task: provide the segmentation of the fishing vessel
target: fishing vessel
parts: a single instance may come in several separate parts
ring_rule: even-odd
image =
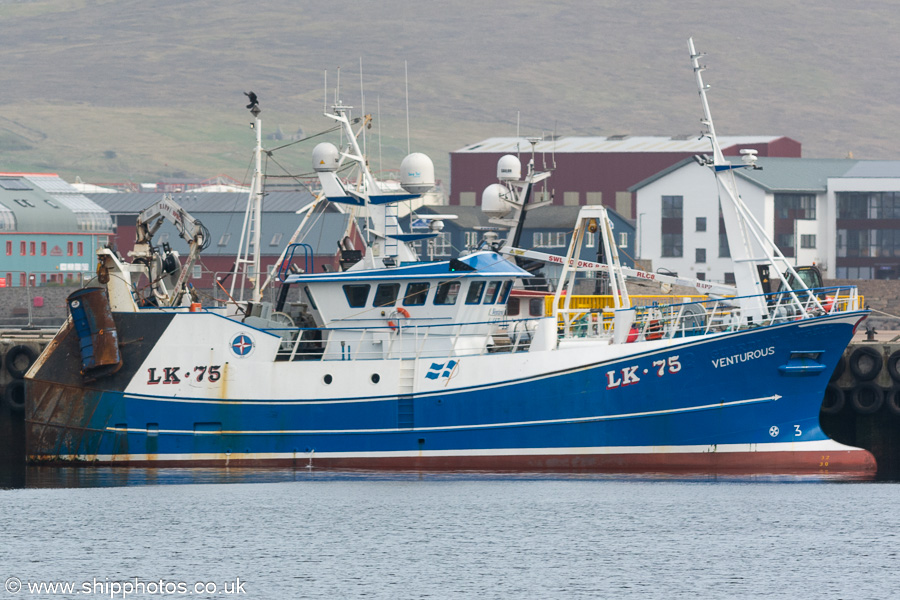
[[[354,208],[365,224],[364,249],[355,250],[342,241],[345,254],[341,271],[317,272],[307,264],[289,269],[295,248],[287,249],[275,279],[281,291],[275,303],[264,301],[258,263],[240,256],[250,275],[252,297],[215,307],[193,302],[184,292],[184,278],[168,272],[149,241],[129,264],[108,249],[100,250],[97,280],[68,298],[71,316],[27,374],[27,457],[32,462],[149,466],[284,466],[301,468],[539,470],[621,472],[872,475],[876,466],[871,453],[831,441],[819,427],[819,411],[828,379],[857,326],[867,316],[854,287],[808,289],[738,197],[734,169],[755,167],[752,152],[737,166],[725,160],[716,140],[697,51],[688,43],[712,150],[709,166],[718,183],[737,282],[731,294],[704,281],[708,299],[636,306],[629,298],[627,278],[654,279],[658,276],[621,267],[609,217],[602,205],[581,208],[566,257],[547,258],[563,267],[549,315],[510,317],[504,309],[512,291],[533,275],[515,263],[529,252],[501,240],[488,240],[479,250],[447,261],[421,262],[411,244],[434,234],[403,231],[396,206],[433,185],[433,168],[425,155],[411,154],[400,167],[404,193],[385,193],[369,172],[347,107],[337,102],[328,116],[340,125],[346,147],[321,143],[312,154],[326,201]],[[529,163],[524,178],[512,156],[500,159],[499,181],[484,201],[515,229],[535,200],[535,187],[550,176]],[[579,306],[574,285],[583,276],[607,278],[613,306]],[[155,288],[155,302],[144,302],[134,280],[149,271],[170,285]],[[603,262],[583,261],[578,251],[590,231],[603,245]],[[253,239],[262,193],[256,182],[247,211],[247,239]],[[783,286],[767,294],[760,281],[761,265]],[[358,170],[351,184],[337,176],[350,164]],[[257,160],[262,153],[257,105]]]

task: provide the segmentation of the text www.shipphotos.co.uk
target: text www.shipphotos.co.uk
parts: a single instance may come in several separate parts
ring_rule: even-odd
[[[232,595],[246,594],[245,583],[239,577],[234,580],[222,583],[197,581],[193,583],[163,580],[145,581],[138,578],[118,581],[112,581],[107,578],[102,580],[95,578],[89,581],[76,582],[68,581],[23,581],[16,577],[8,577],[5,582],[4,590],[10,594],[44,594],[68,596],[76,595],[91,596],[101,596],[111,598],[127,598],[134,595],[176,595],[213,594]]]

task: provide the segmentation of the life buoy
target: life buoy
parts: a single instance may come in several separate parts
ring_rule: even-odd
[[[19,413],[24,410],[25,400],[25,382],[21,379],[14,379],[8,383],[5,389],[3,397],[4,401],[9,407],[12,412]]]
[[[631,343],[637,340],[639,336],[639,331],[635,327],[631,327],[629,331],[628,335],[626,339],[626,343]]]
[[[847,362],[845,356],[841,355],[832,374],[831,373],[830,382],[834,382],[838,380],[842,375],[845,371]]]
[[[31,347],[24,345],[17,345],[10,349],[6,357],[6,368],[10,375],[15,379],[22,379],[37,357],[37,353]]]
[[[891,354],[888,359],[887,364],[888,371],[893,381],[900,382],[900,349]]]
[[[841,412],[845,404],[845,396],[843,390],[833,383],[829,383],[826,387],[822,405],[820,411],[825,414],[831,415],[835,415]]]
[[[408,319],[410,318],[410,314],[407,309],[401,306],[397,306],[393,312]],[[396,324],[393,319],[388,319],[388,325],[392,330],[396,331],[400,323],[398,317]]]
[[[650,340],[660,340],[663,336],[663,330],[662,326],[659,321],[654,319],[649,321],[647,325],[647,329],[645,335],[645,339]]]
[[[884,400],[884,394],[882,389],[874,383],[864,383],[857,386],[851,393],[851,404],[857,414],[864,415],[869,415],[873,414],[879,410],[883,404]]]
[[[826,313],[830,313],[835,305],[835,298],[832,296],[826,296],[825,300],[821,303],[823,308]]]
[[[883,360],[881,352],[870,346],[860,346],[851,353],[849,360],[849,368],[857,380],[863,382],[872,380],[878,375],[882,368],[883,364]]]

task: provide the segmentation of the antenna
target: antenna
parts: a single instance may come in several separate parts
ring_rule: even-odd
[[[405,70],[405,76],[406,98],[406,114],[407,136],[407,154],[410,154],[410,136],[409,113],[409,104],[408,81],[408,62],[404,60]]]
[[[516,144],[517,158],[521,159],[520,158],[521,151],[520,146],[520,111],[517,111],[517,117],[516,140]]]
[[[361,114],[363,118],[363,125],[362,129],[363,141],[363,146],[362,150],[364,155],[367,155],[366,133],[365,118],[366,113],[365,110],[365,105],[363,83],[363,71],[362,60],[361,56],[359,60],[360,68],[360,83],[361,105]]]
[[[327,68],[324,72],[324,84],[323,109],[323,113],[328,113],[327,102]]]
[[[377,112],[378,127],[377,131],[378,139],[378,163],[379,171],[383,172],[382,151],[382,137],[380,123],[381,125],[380,112],[380,95],[378,95],[376,104]]]

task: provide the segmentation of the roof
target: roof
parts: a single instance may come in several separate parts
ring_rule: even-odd
[[[754,183],[769,192],[805,192],[818,193],[827,191],[827,182],[829,178],[842,177],[860,161],[849,159],[767,158],[759,158],[757,164],[763,168],[759,170],[741,169],[734,171],[737,175]]]
[[[757,170],[745,169],[735,169],[736,175],[752,182],[768,192],[799,192],[820,193],[827,191],[827,182],[828,178],[851,177],[900,177],[900,161],[862,161],[851,159],[824,159],[769,157],[759,157],[756,163],[762,168]],[[693,158],[686,158],[642,181],[630,187],[629,191],[634,192],[693,162]],[[732,160],[733,164],[738,164],[738,160]]]
[[[243,225],[243,214],[219,213],[204,213],[198,218],[210,231],[210,242],[208,248],[202,252],[201,256],[237,256]],[[297,242],[308,244],[313,248],[313,253],[318,256],[334,255],[337,251],[337,242],[345,233],[349,215],[329,211],[313,217],[305,229],[306,234]],[[263,212],[260,231],[261,255],[279,255],[288,243],[303,219],[305,215],[286,215],[277,213]],[[166,242],[185,257],[189,250],[186,242],[180,238],[171,222],[165,221],[153,238],[156,245]]]
[[[886,161],[874,160],[868,161],[859,160],[843,174],[843,177],[852,178],[900,178],[900,161]]]
[[[364,269],[327,273],[316,273],[292,275],[287,278],[288,283],[302,282],[306,283],[319,282],[412,279],[445,279],[451,276],[455,279],[486,277],[532,277],[531,273],[522,269],[495,252],[484,251],[474,253],[458,259],[449,261],[420,262],[387,269]],[[463,263],[469,266],[472,270],[461,269],[457,268],[458,263]]]
[[[0,230],[25,232],[68,233],[109,233],[112,229],[112,222],[108,212],[92,201],[55,174],[21,173],[0,173]]]
[[[613,136],[609,137],[566,137],[538,142],[534,150],[539,153],[604,153],[649,152],[702,153],[711,151],[709,140],[692,136]],[[454,153],[505,153],[530,152],[531,145],[526,138],[510,137],[494,137],[460,148]],[[737,145],[768,144],[784,138],[784,136],[719,136],[719,141],[722,149]]]
[[[245,213],[249,194],[242,192],[215,192],[197,193],[189,192],[181,194],[172,194],[172,199],[189,213],[207,213],[212,212],[235,213]],[[86,196],[113,214],[122,215],[132,214],[136,215],[168,194],[151,192],[113,193],[91,193]],[[309,192],[269,192],[265,194],[262,208],[263,212],[293,213],[313,201],[313,196]]]

